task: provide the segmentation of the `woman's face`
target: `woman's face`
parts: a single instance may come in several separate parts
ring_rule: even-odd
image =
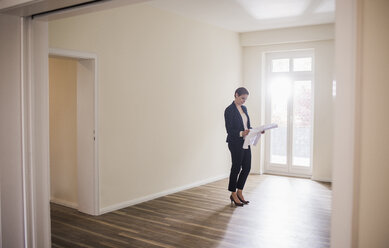
[[[248,98],[248,94],[245,94],[238,96],[238,94],[235,95],[235,100],[236,104],[241,105],[243,105],[247,99]]]

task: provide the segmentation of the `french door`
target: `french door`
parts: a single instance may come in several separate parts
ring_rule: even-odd
[[[265,172],[278,174],[300,176],[312,176],[313,115],[314,57],[314,50],[303,50],[299,51],[275,52],[265,54],[265,64],[266,68],[265,79],[265,123],[278,123],[278,128],[271,130],[270,135],[266,135],[265,148]]]

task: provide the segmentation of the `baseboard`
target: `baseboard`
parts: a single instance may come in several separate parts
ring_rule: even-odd
[[[196,187],[216,181],[226,178],[230,175],[229,174],[225,174],[220,176],[209,178],[190,184],[175,188],[142,197],[138,198],[128,201],[112,205],[107,207],[101,208],[99,214],[103,214],[114,211],[134,205],[144,202],[148,201],[164,196],[175,193],[181,191]]]
[[[70,202],[68,201],[55,198],[51,198],[50,202],[53,203],[67,207],[75,209],[78,209],[78,204],[73,202]]]
[[[263,174],[278,176],[294,177],[297,178],[304,178],[311,179],[311,176],[307,175],[303,175],[297,174],[288,173],[272,171],[268,171]]]
[[[332,183],[332,179],[331,178],[327,178],[323,177],[324,178],[320,177],[312,177],[311,180],[322,182],[325,182]]]
[[[312,175],[312,177],[304,175],[301,176],[297,175],[291,175],[283,173],[276,173],[268,172],[263,174],[275,175],[288,176],[302,178],[307,178],[316,181],[323,182],[332,183],[332,179],[331,178],[313,177]],[[249,174],[256,175],[262,175],[262,173],[254,172]]]

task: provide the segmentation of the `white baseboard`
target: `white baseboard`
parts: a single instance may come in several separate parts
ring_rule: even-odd
[[[175,193],[181,191],[196,187],[209,183],[226,178],[230,175],[229,174],[225,174],[220,176],[209,178],[190,184],[175,188],[142,197],[127,201],[109,206],[107,207],[101,208],[99,214],[103,214],[134,205],[144,202],[148,201],[164,196]]]
[[[317,177],[305,175],[292,174],[280,172],[274,172],[270,171],[263,174],[275,175],[286,176],[301,178],[305,178],[310,179],[316,181],[322,182],[326,182],[331,183],[332,181],[332,179],[330,178],[321,177]]]
[[[331,178],[327,178],[323,177],[324,178],[320,177],[312,177],[311,179],[315,181],[324,182],[332,183],[332,179]]]
[[[50,202],[60,205],[71,208],[76,209],[78,209],[78,204],[73,202],[71,202],[64,200],[55,198],[51,198]]]
[[[330,178],[315,177],[303,176],[296,176],[290,175],[293,177],[297,177],[308,178],[315,181],[323,182],[332,183],[332,179]],[[289,175],[287,174],[266,173],[264,174],[275,175]],[[255,172],[253,173],[249,173],[252,175],[262,175],[262,173]]]
[[[289,177],[304,178],[311,179],[311,176],[307,175],[303,175],[290,173],[281,172],[273,171],[266,171],[268,172],[263,173],[268,175],[283,176]]]

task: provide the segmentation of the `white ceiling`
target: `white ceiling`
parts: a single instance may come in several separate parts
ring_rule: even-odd
[[[244,32],[269,29],[310,25],[328,23],[333,23],[335,18],[335,0],[154,0],[147,3],[153,6],[162,9],[193,19],[230,30],[238,32]]]

